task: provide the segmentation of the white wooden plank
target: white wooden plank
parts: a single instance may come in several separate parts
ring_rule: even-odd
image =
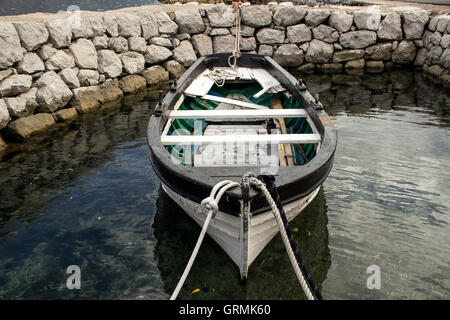
[[[266,109],[264,110],[183,110],[171,111],[168,116],[173,119],[211,119],[215,120],[226,119],[235,119],[252,121],[256,119],[279,118],[304,118],[308,116],[304,109]]]
[[[315,143],[319,143],[321,139],[319,134],[272,134],[268,135],[216,135],[202,136],[180,135],[161,136],[161,141],[163,145],[195,145],[213,143],[232,143],[236,142],[241,143],[262,143],[293,144],[300,143],[304,144]]]
[[[223,102],[234,105],[247,108],[254,109],[268,109],[268,107],[251,103],[237,100],[220,97],[211,95],[205,95],[201,98],[208,100],[219,102]]]
[[[206,76],[201,75],[193,81],[190,85],[185,91],[184,93],[191,96],[201,96],[206,95],[214,84],[216,82],[210,78]]]

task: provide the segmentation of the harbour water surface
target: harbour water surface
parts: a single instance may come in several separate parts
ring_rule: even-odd
[[[159,181],[151,167],[146,142],[146,127],[158,94],[150,91],[143,100],[128,98],[121,103],[84,117],[67,128],[64,134],[38,146],[6,156],[0,164],[0,299],[168,299],[185,266],[200,230],[161,190]],[[338,145],[333,168],[316,200],[290,225],[308,266],[325,299],[450,299],[450,252],[449,213],[450,193],[449,130],[450,92],[433,84],[412,71],[401,70],[372,76],[315,75],[304,78],[309,89],[320,94],[320,99],[338,129]],[[227,256],[210,238],[206,238],[180,296],[187,299],[304,299],[281,240],[278,235],[254,262],[246,285],[239,284],[239,272]],[[81,270],[81,290],[70,290],[66,288],[67,268],[77,264]],[[367,267],[377,265],[381,273],[381,289],[367,289]]]

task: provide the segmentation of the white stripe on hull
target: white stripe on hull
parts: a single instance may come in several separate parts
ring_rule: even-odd
[[[271,210],[260,213],[254,217],[249,216],[248,247],[247,257],[243,257],[242,247],[241,243],[242,239],[241,230],[241,217],[225,213],[220,210],[211,221],[209,226],[207,232],[222,248],[239,268],[242,274],[241,263],[247,259],[247,269],[270,241],[279,231],[276,221]],[[199,204],[191,200],[181,196],[162,183],[163,190],[202,228],[206,216],[202,211]],[[284,205],[284,209],[288,221],[293,220],[315,197],[319,191],[320,186],[307,196]]]

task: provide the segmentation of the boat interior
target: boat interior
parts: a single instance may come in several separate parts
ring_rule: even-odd
[[[214,67],[204,71],[192,81],[169,113],[161,135],[161,141],[171,156],[172,160],[185,166],[200,167],[224,167],[273,165],[278,166],[303,166],[314,158],[320,147],[321,137],[313,122],[299,101],[278,82],[269,72],[262,68],[230,67]]]

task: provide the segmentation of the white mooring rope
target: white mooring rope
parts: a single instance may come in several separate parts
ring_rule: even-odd
[[[284,228],[283,223],[280,212],[269,191],[263,182],[257,179],[253,173],[248,173],[249,181],[254,186],[262,191],[273,212],[277,222],[282,238],[285,247],[292,265],[295,273],[304,292],[306,296],[309,300],[315,300],[315,299],[308,286],[296,259],[288,238],[286,231]]]
[[[218,204],[225,191],[231,188],[239,186],[241,184],[233,182],[229,180],[225,180],[215,185],[212,190],[209,197],[205,198],[201,203],[202,210],[207,216],[204,223],[200,234],[196,244],[190,258],[180,279],[173,293],[170,298],[170,300],[175,300],[177,297],[187,277],[194,262],[203,240],[205,235],[211,219],[218,211]]]

